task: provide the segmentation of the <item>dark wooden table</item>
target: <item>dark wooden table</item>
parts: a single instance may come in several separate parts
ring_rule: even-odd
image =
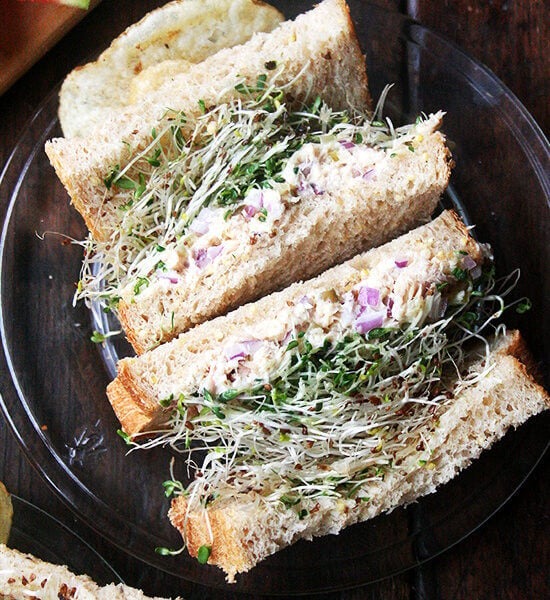
[[[547,456],[516,495],[490,521],[464,541],[424,566],[365,588],[331,595],[331,599],[461,599],[540,599],[550,597],[549,556],[550,521],[548,507],[550,488],[547,472],[550,460]],[[528,2],[459,0],[434,2],[427,0],[386,0],[378,3],[409,14],[426,25],[444,34],[494,71],[522,101],[546,133],[549,126],[549,34],[550,22],[544,0]],[[160,2],[144,0],[105,0],[92,12],[0,99],[0,165],[4,164],[19,133],[45,96],[70,70],[98,48],[106,46],[112,38]],[[118,570],[127,583],[144,589],[147,593],[195,598],[233,598],[231,594],[221,594],[171,578],[121,553],[77,520],[32,469],[4,422],[0,419],[0,478],[11,491],[47,510],[81,534]]]

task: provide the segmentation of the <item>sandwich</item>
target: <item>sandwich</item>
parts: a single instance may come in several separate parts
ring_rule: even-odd
[[[259,34],[241,47],[221,51],[182,75],[188,83],[181,110],[166,110],[161,120],[147,120],[155,96],[152,92],[140,106],[139,122],[148,121],[147,129],[131,120],[131,110],[121,115],[123,125],[131,121],[139,139],[119,139],[120,123],[110,123],[108,132],[81,140],[55,140],[46,147],[50,158],[91,230],[76,299],[99,300],[117,313],[127,336],[138,354],[173,338],[191,327],[301,279],[307,279],[361,251],[380,244],[429,219],[449,179],[451,160],[440,127],[442,113],[421,117],[414,124],[400,128],[379,120],[381,106],[374,113],[366,111],[369,102],[364,62],[343,1],[327,0],[293,22],[286,22],[270,34]],[[224,91],[212,101],[211,89],[195,82],[216,67],[224,71],[213,83]],[[122,152],[112,154],[113,144],[104,145],[108,134]],[[93,176],[85,166],[102,164]],[[81,160],[71,160],[71,154],[82,150]],[[89,188],[78,191],[74,186],[81,183]],[[90,187],[100,174],[100,186]],[[262,58],[247,62],[252,53]],[[230,58],[232,71],[225,73]]]
[[[369,105],[365,65],[344,0],[326,0],[317,7],[293,21],[286,21],[270,33],[257,33],[246,43],[219,51],[168,80],[156,90],[130,106],[111,112],[86,137],[56,138],[46,143],[45,150],[59,178],[67,190],[75,207],[83,216],[89,229],[97,240],[107,240],[119,223],[120,207],[129,200],[121,191],[121,186],[105,186],[114,170],[123,171],[135,156],[154,142],[162,115],[167,120],[175,113],[180,115],[181,136],[187,138],[203,108],[219,104],[236,97],[240,93],[234,88],[239,85],[254,85],[260,75],[269,72],[269,82],[286,83],[288,91],[299,106],[313,94],[313,100],[318,94],[334,111],[353,107],[360,110]]]
[[[7,547],[13,516],[13,509],[11,498],[4,485],[0,481],[0,597],[12,600],[68,600],[73,597],[82,600],[102,599],[109,600],[148,600],[141,591],[122,584],[112,584],[103,587],[99,586],[86,575],[75,575],[66,567],[47,563],[29,554],[25,554]],[[160,597],[152,600],[162,600]]]
[[[67,76],[60,91],[59,102],[59,117],[64,136],[68,138],[86,136],[113,113],[135,103],[161,86],[166,81],[184,72],[192,65],[200,62],[220,50],[245,43],[256,32],[273,30],[284,18],[275,8],[257,0],[175,0],[149,13],[137,23],[130,27],[109,46],[95,61],[76,69]]]
[[[89,577],[85,575],[75,575],[66,567],[45,562],[29,554],[23,553],[0,544],[0,598],[5,598],[11,600],[68,600],[73,598],[81,600],[163,600],[159,598],[151,599],[141,591],[122,584],[111,584],[102,587],[97,584]]]
[[[166,481],[167,494],[175,493],[169,515],[192,555],[224,569],[230,582],[267,556],[303,538],[333,533],[436,490],[513,427],[549,406],[549,398],[536,381],[532,361],[519,334],[492,325],[504,308],[504,299],[497,293],[490,249],[476,242],[455,213],[447,211],[430,223],[376,249],[363,253],[307,282],[297,284],[203,324],[144,355],[119,361],[117,378],[108,386],[108,396],[122,426],[121,434],[135,451],[166,444],[181,452],[196,470],[190,482]]]

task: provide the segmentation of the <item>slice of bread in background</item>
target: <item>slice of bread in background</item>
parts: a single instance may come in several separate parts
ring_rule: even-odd
[[[416,461],[406,467],[388,469],[382,481],[372,481],[366,484],[370,501],[356,503],[354,499],[347,500],[327,498],[319,499],[319,509],[301,520],[295,510],[263,503],[258,496],[251,493],[215,501],[205,509],[189,510],[184,495],[174,499],[169,515],[172,523],[182,533],[191,555],[195,556],[202,545],[212,547],[208,563],[222,567],[231,583],[237,573],[248,571],[264,558],[299,540],[327,534],[336,534],[349,525],[370,519],[381,513],[436,491],[437,487],[449,481],[512,428],[516,428],[532,416],[550,407],[550,398],[531,376],[526,365],[532,363],[518,332],[510,332],[497,345],[490,358],[493,368],[476,383],[460,392],[439,417],[439,424],[434,430],[431,422],[425,426],[423,434],[432,453],[422,466]],[[486,371],[487,364],[483,361],[473,364],[472,372]]]
[[[75,575],[66,567],[44,562],[33,556],[0,545],[0,598],[5,598],[11,600],[28,600],[32,598],[72,598],[83,600],[164,600],[160,598],[150,598],[141,591],[122,584],[111,584],[103,587],[99,586],[87,575]]]
[[[74,70],[65,79],[60,92],[59,116],[64,135],[68,138],[86,136],[103,121],[112,109],[121,109],[154,90],[167,80],[185,71],[189,65],[200,62],[220,50],[244,43],[257,31],[272,31],[284,18],[275,8],[256,0],[177,0],[151,12],[116,38],[97,60]]]
[[[357,256],[343,264],[331,269],[314,279],[303,283],[297,283],[284,290],[242,307],[229,314],[204,323],[179,336],[174,340],[138,357],[124,359],[118,362],[118,376],[107,388],[108,397],[125,432],[134,435],[157,428],[169,418],[171,412],[161,406],[158,401],[167,396],[166,390],[174,386],[186,394],[194,392],[205,377],[210,363],[222,354],[224,344],[233,337],[247,335],[259,331],[262,324],[280,320],[280,316],[288,307],[288,303],[297,303],[303,296],[316,290],[335,290],[337,295],[343,294],[347,287],[357,284],[365,276],[361,274],[385,260],[417,253],[428,260],[437,269],[450,269],[450,257],[455,257],[458,250],[466,252],[477,262],[482,262],[483,250],[473,239],[464,224],[452,211],[446,211],[437,219],[378,248]],[[253,338],[260,339],[256,333]]]
[[[415,144],[415,152],[409,152],[409,145],[402,143],[386,153],[375,179],[367,181],[357,178],[344,180],[335,173],[332,183],[328,182],[324,194],[311,196],[289,205],[284,217],[270,235],[256,236],[233,253],[225,253],[206,268],[196,274],[197,280],[189,281],[185,279],[175,284],[153,277],[149,286],[135,296],[133,281],[120,293],[119,314],[125,333],[138,353],[174,338],[191,327],[286,286],[298,280],[310,278],[358,253],[379,245],[427,221],[435,209],[450,177],[450,157],[443,135],[436,130],[440,123],[440,116],[433,116],[426,123],[421,142]]]
[[[292,21],[286,21],[270,33],[257,33],[245,44],[222,50],[189,68],[186,72],[170,79],[156,91],[128,108],[114,111],[88,137],[68,139],[62,138],[53,139],[46,144],[46,152],[58,176],[68,192],[74,205],[84,218],[88,227],[96,239],[108,239],[118,222],[117,201],[113,189],[107,190],[104,181],[114,166],[124,167],[135,152],[139,152],[153,139],[152,131],[167,108],[185,112],[189,123],[202,111],[197,100],[203,100],[207,106],[222,102],[236,95],[235,84],[241,79],[255,85],[259,74],[272,73],[279,84],[291,82],[286,90],[300,103],[318,95],[335,110],[353,107],[364,109],[370,104],[367,83],[365,60],[361,52],[345,0],[325,0],[319,6]],[[266,70],[266,63],[276,61],[277,69],[273,71]]]

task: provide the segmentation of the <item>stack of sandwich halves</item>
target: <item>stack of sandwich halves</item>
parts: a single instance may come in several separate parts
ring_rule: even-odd
[[[174,482],[170,520],[180,531],[191,554],[222,568],[230,579],[298,539],[333,533],[436,490],[500,437],[549,405],[548,397],[531,375],[531,360],[519,335],[495,324],[504,307],[488,247],[477,243],[456,214],[449,210],[430,221],[450,177],[452,161],[440,128],[443,114],[425,115],[400,128],[382,118],[382,103],[372,108],[364,62],[344,0],[326,0],[294,21],[282,21],[276,10],[251,0],[217,2],[188,0],[169,4],[129,29],[95,62],[69,75],[62,89],[60,115],[65,137],[49,141],[45,150],[90,231],[77,297],[115,311],[138,356],[121,360],[107,393],[128,442],[139,449],[168,443],[190,462],[198,449],[204,457],[190,482]],[[163,27],[171,32],[170,43],[161,42]]]

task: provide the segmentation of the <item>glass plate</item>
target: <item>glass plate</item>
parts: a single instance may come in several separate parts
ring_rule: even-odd
[[[105,394],[112,367],[90,339],[92,328],[89,310],[71,303],[82,257],[80,246],[65,243],[54,231],[82,240],[86,230],[49,164],[42,148],[47,139],[62,134],[56,117],[57,97],[56,91],[44,103],[18,143],[5,168],[0,185],[0,198],[3,221],[1,272],[2,337],[5,365],[0,371],[4,413],[31,461],[55,490],[87,524],[123,550],[171,574],[212,587],[226,587],[220,570],[199,564],[184,553],[176,557],[161,557],[153,551],[158,546],[177,548],[182,541],[165,517],[170,503],[163,495],[161,483],[169,477],[169,451],[161,449],[126,456],[126,446],[116,433],[118,425]],[[358,1],[350,3],[360,40],[367,55],[370,88],[375,98],[387,82],[395,82],[389,110],[396,123],[413,119],[419,111],[447,110],[444,128],[451,142],[456,163],[446,202],[465,207],[481,239],[491,241],[502,274],[519,266],[524,273],[517,294],[528,295],[534,304],[530,316],[521,319],[521,328],[547,374],[550,343],[550,283],[545,271],[550,263],[549,146],[542,133],[516,98],[488,71],[445,40],[407,18]],[[476,529],[514,493],[540,459],[548,443],[548,416],[542,415],[504,438],[463,474],[431,496],[333,536],[300,543],[269,558],[232,585],[230,590],[278,594],[319,592],[362,585],[410,568],[452,546]],[[278,3],[290,17],[309,7],[310,3]],[[109,351],[126,353],[120,346]]]
[[[84,574],[89,575],[98,585],[106,585],[110,583],[123,583],[122,579],[96,551],[80,537],[55,518],[22,498],[11,495],[14,512],[12,526],[7,546],[33,555],[44,561],[60,565],[65,565],[74,573],[78,575]]]

